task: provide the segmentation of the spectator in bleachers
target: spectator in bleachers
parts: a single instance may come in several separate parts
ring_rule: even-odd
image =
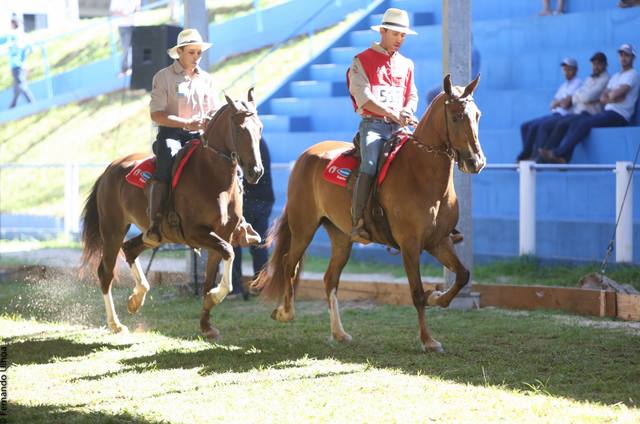
[[[619,4],[618,5],[619,7],[624,8],[636,6],[639,6],[640,4],[640,0],[620,0]]]
[[[417,108],[418,96],[413,76],[414,62],[398,53],[407,34],[416,34],[409,26],[409,18],[406,11],[395,8],[388,8],[384,14],[380,25],[375,25],[370,28],[380,34],[380,43],[373,43],[371,47],[355,56],[347,73],[347,83],[355,111],[362,117],[359,127],[361,159],[358,176],[354,185],[352,201],[352,222],[351,241],[369,244],[370,237],[364,226],[363,213],[369,196],[371,184],[375,177],[378,159],[384,143],[399,129],[416,121],[414,114]]]
[[[609,81],[606,89],[601,93],[600,101],[604,106],[604,111],[594,115],[582,115],[570,125],[567,133],[558,146],[552,150],[541,150],[542,158],[547,163],[566,163],[570,161],[574,148],[587,137],[591,129],[595,127],[609,127],[626,126],[630,121],[634,112],[640,89],[640,77],[638,73],[632,66],[636,55],[635,49],[629,44],[624,44],[618,49],[621,71],[613,75]]]
[[[270,154],[265,140],[261,137],[260,144],[260,151],[264,173],[257,184],[248,184],[243,178],[243,215],[246,220],[255,229],[262,239],[261,245],[253,245],[249,246],[250,253],[252,258],[253,272],[254,278],[259,273],[267,262],[268,258],[268,252],[264,244],[267,235],[268,225],[268,221],[275,199],[272,183]],[[242,294],[245,300],[248,299],[248,294],[244,289],[241,282],[242,278],[242,250],[239,246],[233,249],[235,254],[232,273],[233,287],[232,295],[237,295]]]
[[[20,95],[23,95],[29,103],[34,102],[34,97],[28,86],[27,79],[26,58],[31,51],[31,47],[26,41],[24,32],[22,28],[20,18],[14,13],[11,18],[11,30],[7,35],[0,37],[0,45],[8,44],[9,62],[13,79],[14,97],[9,107],[14,108],[17,104]]]
[[[110,7],[110,13],[115,18],[118,26],[121,43],[122,53],[120,77],[131,73],[132,56],[132,36],[135,23],[134,18],[136,12],[140,10],[141,0],[111,0]]]
[[[572,101],[573,113],[562,117],[558,121],[546,123],[541,126],[538,131],[535,144],[540,149],[551,149],[557,146],[563,138],[572,122],[584,115],[586,116],[599,114],[603,110],[603,106],[600,102],[600,97],[608,82],[610,77],[607,71],[607,58],[605,54],[601,52],[597,52],[590,59],[592,66],[592,73],[581,85],[572,96]],[[539,162],[543,162],[540,151],[538,157]]]
[[[558,89],[550,105],[552,113],[526,122],[521,125],[521,135],[523,148],[517,157],[517,161],[536,159],[537,151],[538,147],[535,144],[538,130],[544,123],[558,122],[562,117],[574,112],[570,102],[573,95],[581,84],[581,80],[576,76],[577,72],[577,63],[575,59],[571,58],[565,58],[561,63],[561,67],[566,81]]]
[[[543,0],[543,9],[540,13],[541,16],[545,16],[554,14],[555,15],[562,14],[564,10],[564,0],[559,0],[557,1],[556,10],[554,11],[551,10],[550,0]]]

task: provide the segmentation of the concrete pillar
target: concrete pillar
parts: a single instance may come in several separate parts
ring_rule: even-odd
[[[443,21],[442,25],[443,53],[443,76],[450,72],[454,85],[467,85],[471,79],[471,0],[443,0]],[[464,234],[464,241],[456,246],[456,250],[461,261],[471,272],[471,279],[473,275],[473,247],[471,209],[471,175],[462,173],[456,169],[454,177],[454,184],[459,203],[459,216],[458,229]],[[467,284],[450,305],[453,307],[465,309],[479,307],[479,295],[471,293],[471,285]],[[445,269],[445,281],[448,286],[452,285],[456,275]]]
[[[184,0],[184,27],[196,29],[200,32],[205,42],[209,42],[209,33],[208,29],[209,25],[206,7],[205,0]],[[203,54],[200,67],[205,70],[209,70],[209,54],[210,50],[204,54]]]

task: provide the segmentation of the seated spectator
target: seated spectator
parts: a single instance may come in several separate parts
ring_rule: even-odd
[[[534,155],[537,154],[537,146],[534,148],[538,131],[541,125],[550,122],[556,122],[561,118],[573,112],[571,105],[571,100],[572,96],[581,84],[581,80],[576,77],[577,71],[577,63],[575,59],[571,58],[565,58],[561,63],[561,67],[566,81],[558,89],[550,105],[551,114],[525,122],[521,126],[521,134],[523,149],[517,157],[516,161],[535,159]]]
[[[619,7],[624,8],[636,6],[640,5],[640,0],[621,0],[618,4]]]
[[[610,77],[607,71],[607,59],[605,54],[601,52],[597,52],[590,59],[592,66],[592,74],[587,78],[573,95],[572,100],[573,113],[562,117],[558,121],[545,123],[540,128],[537,135],[535,145],[542,149],[551,149],[558,146],[572,122],[584,116],[595,115],[603,111],[603,106],[600,102],[600,97],[608,82]],[[540,163],[542,161],[541,152],[539,152],[538,158]]]
[[[565,136],[557,147],[552,150],[542,150],[541,153],[545,163],[566,163],[570,161],[575,146],[585,139],[593,127],[607,127],[626,126],[631,120],[640,89],[640,77],[637,71],[632,67],[636,54],[634,48],[629,44],[622,44],[618,50],[621,67],[621,71],[613,75],[609,81],[606,89],[601,93],[600,101],[604,106],[604,111],[594,115],[583,115],[571,124]]]
[[[554,14],[555,15],[562,14],[564,9],[564,0],[558,0],[556,9],[555,11],[551,11],[550,0],[543,0],[543,9],[540,13],[541,16],[545,16]]]

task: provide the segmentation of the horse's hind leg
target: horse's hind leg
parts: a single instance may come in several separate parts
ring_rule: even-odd
[[[271,316],[274,320],[281,322],[288,322],[294,319],[295,315],[294,296],[294,289],[299,278],[300,264],[302,257],[313,237],[318,226],[318,223],[305,223],[299,226],[293,225],[290,217],[291,238],[290,247],[284,262],[284,274],[287,281],[284,292],[283,303],[274,310]]]
[[[421,250],[417,241],[401,243],[401,250],[403,262],[410,286],[413,303],[418,315],[419,333],[421,343],[424,351],[443,352],[441,344],[433,338],[426,322],[425,310],[426,302],[425,295],[420,274],[420,254]]]
[[[429,294],[427,302],[429,306],[436,306],[447,307],[460,290],[468,283],[470,274],[467,268],[462,264],[457,255],[448,236],[437,246],[429,250],[430,253],[451,271],[456,274],[456,279],[454,285],[450,287],[447,291],[443,293],[436,291]]]
[[[128,332],[127,327],[121,324],[116,313],[111,292],[112,281],[114,276],[114,269],[118,255],[127,228],[123,228],[119,231],[111,228],[101,227],[100,231],[103,242],[103,247],[102,258],[98,268],[98,274],[101,284],[107,317],[107,326],[115,333],[124,332]]]
[[[324,276],[324,285],[328,303],[331,331],[332,338],[340,342],[349,342],[353,339],[349,334],[345,332],[341,320],[337,296],[339,281],[341,273],[349,258],[351,252],[352,246],[349,235],[345,234],[330,222],[325,222],[323,224],[331,240],[332,246],[332,252],[329,264]]]
[[[145,299],[146,293],[150,290],[150,286],[143,271],[138,257],[147,247],[142,240],[142,235],[139,235],[125,242],[122,247],[127,262],[129,266],[136,285],[128,300],[128,311],[131,313],[137,313],[139,309],[143,306]]]

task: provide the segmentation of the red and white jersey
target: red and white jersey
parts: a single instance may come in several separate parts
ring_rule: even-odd
[[[347,82],[354,108],[358,113],[365,117],[370,116],[380,117],[381,116],[362,108],[367,101],[373,98],[379,103],[389,108],[397,111],[408,110],[414,114],[417,106],[417,91],[415,87],[413,75],[414,65],[411,60],[403,56],[398,52],[390,55],[376,43],[375,45],[357,55],[347,73]]]

